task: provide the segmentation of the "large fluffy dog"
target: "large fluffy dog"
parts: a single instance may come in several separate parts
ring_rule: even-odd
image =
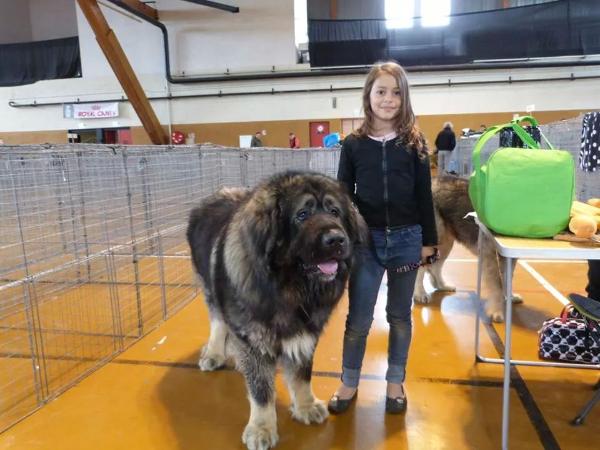
[[[416,303],[426,304],[430,302],[431,298],[426,292],[423,286],[423,280],[425,272],[429,272],[433,286],[437,289],[443,291],[455,291],[455,287],[448,285],[444,280],[442,274],[442,267],[451,250],[455,240],[463,245],[474,254],[478,255],[478,227],[475,223],[473,218],[465,217],[473,208],[468,195],[468,181],[457,177],[445,176],[435,178],[432,182],[432,190],[439,243],[440,258],[437,262],[426,268],[420,268],[415,286],[414,299]],[[489,295],[485,308],[486,313],[494,322],[502,322],[504,318],[504,307],[501,276],[497,255],[491,241],[486,239],[482,242],[481,253],[483,265],[483,281],[489,290]]]
[[[245,378],[250,400],[250,418],[241,438],[249,449],[266,449],[275,445],[278,439],[276,421],[274,381],[276,364],[281,363],[293,404],[291,409],[292,417],[306,424],[323,422],[328,414],[324,403],[314,397],[310,384],[313,355],[318,338],[332,311],[342,295],[352,263],[353,246],[366,239],[367,233],[365,224],[341,186],[333,179],[316,173],[288,172],[274,176],[253,190],[225,189],[208,198],[191,213],[187,235],[195,267],[202,280],[211,322],[210,339],[201,354],[199,365],[202,370],[213,370],[222,366],[230,355]]]

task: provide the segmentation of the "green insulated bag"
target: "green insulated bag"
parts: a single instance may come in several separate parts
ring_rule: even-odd
[[[533,117],[525,116],[513,120],[509,123],[489,128],[478,140],[472,154],[473,171],[470,178],[469,189],[469,196],[480,221],[490,229],[499,234],[518,237],[541,238],[554,236],[567,227],[574,193],[574,160],[568,151],[553,149],[549,142],[550,149],[542,149],[519,124],[525,120],[535,127],[538,123]],[[530,148],[499,148],[492,152],[488,160],[481,165],[481,151],[488,139],[508,127]]]

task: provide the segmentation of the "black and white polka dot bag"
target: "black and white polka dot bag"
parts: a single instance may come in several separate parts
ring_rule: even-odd
[[[582,126],[581,145],[579,156],[578,167],[582,170],[588,172],[593,172],[597,171],[600,164],[600,112],[592,112],[584,115]]]
[[[563,310],[560,317],[546,320],[538,332],[539,340],[539,358],[564,362],[594,364],[600,364],[600,327],[597,322],[583,316],[573,309],[571,305],[567,305]]]

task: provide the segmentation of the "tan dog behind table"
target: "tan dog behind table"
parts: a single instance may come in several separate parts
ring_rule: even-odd
[[[478,252],[478,242],[479,229],[473,217],[466,217],[473,209],[468,193],[468,180],[453,176],[443,176],[432,179],[432,190],[439,245],[440,257],[438,261],[428,267],[420,267],[415,286],[414,297],[415,304],[429,304],[432,300],[431,296],[426,292],[423,284],[426,271],[431,277],[431,283],[436,290],[452,292],[457,289],[445,282],[442,273],[444,263],[451,251],[455,241],[460,243],[476,256]],[[489,294],[485,307],[485,314],[495,322],[504,322],[504,304],[503,300],[501,271],[493,244],[488,238],[482,243],[481,254],[483,265],[483,282]],[[520,296],[514,295],[513,302],[521,302]]]

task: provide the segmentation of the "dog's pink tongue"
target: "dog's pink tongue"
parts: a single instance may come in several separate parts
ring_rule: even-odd
[[[330,275],[336,273],[338,268],[338,262],[334,260],[324,262],[317,265],[318,268],[324,273]]]

